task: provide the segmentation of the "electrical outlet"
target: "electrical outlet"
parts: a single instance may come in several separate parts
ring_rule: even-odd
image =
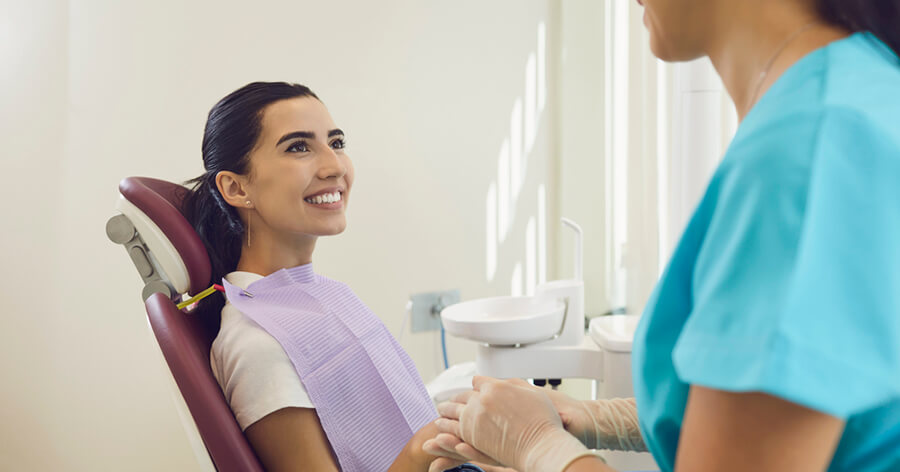
[[[456,289],[443,291],[419,293],[411,295],[410,299],[412,303],[411,312],[411,329],[412,333],[437,330],[441,329],[440,315],[440,311],[444,308],[460,301],[460,292]]]

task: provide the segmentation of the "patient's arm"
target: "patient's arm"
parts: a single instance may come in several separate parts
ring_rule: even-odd
[[[247,428],[245,434],[267,472],[282,472],[308,470],[328,472],[338,472],[337,461],[332,453],[331,448],[314,409],[290,407],[281,409],[267,415]]]
[[[264,417],[247,428],[245,434],[267,472],[312,471],[338,472],[337,461],[314,409],[290,407],[278,410]],[[439,434],[433,422],[425,426],[413,436],[395,460],[388,472],[426,472],[430,463],[435,457],[427,454],[422,450],[423,442]],[[379,434],[373,430],[372,435]]]

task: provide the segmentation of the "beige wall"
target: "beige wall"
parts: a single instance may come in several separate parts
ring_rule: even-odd
[[[4,329],[0,330],[0,400],[4,417],[0,429],[0,470],[193,470],[195,462],[172,403],[144,317],[138,277],[122,249],[107,241],[103,226],[114,211],[117,182],[127,175],[145,175],[180,181],[201,173],[200,140],[206,113],[219,97],[252,80],[289,80],[308,84],[320,95],[347,136],[358,175],[347,233],[321,242],[314,261],[320,272],[348,282],[394,333],[398,333],[409,293],[458,287],[464,299],[514,292],[512,280],[521,273],[520,288],[543,266],[552,274],[557,215],[555,141],[549,122],[555,113],[556,14],[551,0],[456,1],[259,1],[255,2],[66,0],[3,1],[0,13],[0,138],[5,176],[2,194],[7,210],[2,239]],[[435,335],[407,333],[403,341],[427,381],[438,371]],[[508,237],[487,241],[490,216],[504,198],[489,199],[491,187],[508,189]],[[548,264],[534,266],[528,233],[530,219],[547,224]],[[470,344],[450,342],[451,363],[473,358]],[[521,157],[502,158],[505,140],[523,140]],[[546,216],[538,215],[538,188],[545,186]],[[540,60],[538,41],[541,22],[547,43]],[[547,86],[541,108],[533,85]],[[491,277],[487,259],[493,249],[498,261]],[[542,79],[535,71],[542,62],[548,71]],[[535,128],[533,143],[523,134]]]
[[[0,470],[50,470],[65,453],[59,443],[60,431],[67,428],[61,417],[65,408],[56,401],[67,387],[55,377],[60,365],[65,362],[56,346],[61,337],[55,323],[60,317],[64,303],[55,291],[60,284],[58,222],[62,213],[58,203],[62,195],[60,166],[65,150],[65,103],[67,99],[67,60],[66,56],[67,14],[65,2],[49,0],[30,2],[0,2],[0,127],[3,180],[1,199],[7,204],[2,234],[2,299],[3,327],[0,331],[0,398],[3,425],[0,429]]]

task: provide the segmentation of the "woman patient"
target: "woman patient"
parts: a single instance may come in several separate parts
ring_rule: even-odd
[[[353,166],[345,151],[345,137],[317,96],[305,86],[285,83],[252,83],[223,98],[209,113],[202,146],[205,173],[191,182],[195,184],[185,204],[186,214],[204,242],[210,255],[214,281],[225,280],[228,303],[218,296],[203,301],[202,310],[221,310],[221,327],[211,351],[212,370],[244,433],[268,471],[307,470],[323,471],[354,470],[427,471],[434,457],[423,452],[421,444],[438,433],[433,421],[438,416],[411,361],[379,321],[344,285],[314,274],[311,263],[317,237],[340,234],[346,227],[345,214],[354,178]]]

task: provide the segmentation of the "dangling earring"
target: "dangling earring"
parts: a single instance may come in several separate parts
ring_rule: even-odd
[[[252,217],[252,213],[248,211],[247,232],[247,245],[249,249],[251,247],[250,242],[250,225]],[[246,202],[247,207],[251,207],[251,203],[248,199]]]

